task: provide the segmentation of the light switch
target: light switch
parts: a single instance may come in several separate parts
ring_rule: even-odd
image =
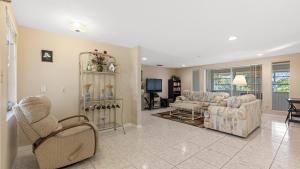
[[[41,88],[41,93],[46,93],[47,90],[46,85],[42,85]]]

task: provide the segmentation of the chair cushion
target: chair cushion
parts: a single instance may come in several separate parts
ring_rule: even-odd
[[[28,97],[21,100],[19,104],[19,108],[21,109],[26,119],[29,124],[40,137],[45,137],[47,136],[51,133],[57,130],[58,126],[58,121],[54,116],[50,115],[50,110],[51,104],[49,99],[45,96],[37,96],[35,97]]]
[[[50,115],[48,115],[48,116],[37,122],[32,124],[31,125],[36,132],[42,137],[46,137],[47,136],[54,131],[55,131],[59,128],[58,121],[54,116]]]
[[[34,123],[41,120],[42,119],[49,115],[50,111],[50,107],[51,105],[50,101],[47,97],[43,96],[38,96],[36,97],[29,97],[25,98],[20,101],[19,106],[26,118],[29,123]]]

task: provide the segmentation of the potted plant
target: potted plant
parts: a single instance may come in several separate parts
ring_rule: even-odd
[[[99,72],[103,72],[104,67],[103,69],[103,67],[105,59],[105,57],[100,53],[96,50],[95,51],[93,54],[94,56],[92,60],[91,60],[94,65],[96,66],[96,70]]]

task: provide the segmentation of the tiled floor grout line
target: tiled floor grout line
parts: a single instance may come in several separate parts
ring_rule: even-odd
[[[91,159],[89,159],[89,162],[93,168],[94,169],[96,169],[95,165],[92,163]]]
[[[159,159],[163,160],[164,161],[174,167],[172,169],[175,167],[176,169],[177,167],[177,166],[191,158],[201,151],[215,143],[220,140],[224,138],[225,136],[224,134],[224,136],[218,139],[214,142],[208,145],[200,150],[196,152],[186,159],[179,163],[175,165],[170,163],[167,161],[163,159],[159,156],[157,155]],[[151,154],[156,155],[155,153],[151,152],[150,151]],[[168,119],[163,119],[166,120]],[[187,142],[189,142],[188,140]],[[203,161],[202,159],[201,161]]]
[[[232,161],[233,158],[244,149],[245,149],[245,147],[249,144],[251,140],[249,140],[243,147],[230,158],[227,162],[222,165],[220,169],[224,168],[230,161]]]
[[[204,147],[200,150],[195,153],[186,159],[179,163],[175,165],[175,167],[179,166],[179,165],[188,160],[195,156],[196,154],[211,146],[213,144],[226,137],[225,134],[224,136],[218,139],[212,143]],[[206,161],[200,160],[208,164],[210,163],[205,162]]]
[[[270,165],[269,169],[271,169],[272,166],[276,158],[282,144],[287,133],[289,129],[289,126],[288,126],[283,137],[282,138],[282,139],[278,148],[276,151],[276,153],[273,159],[272,160],[271,164]]]

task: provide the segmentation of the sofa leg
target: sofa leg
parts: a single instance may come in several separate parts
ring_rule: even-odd
[[[194,108],[192,111],[192,120],[194,120]]]

